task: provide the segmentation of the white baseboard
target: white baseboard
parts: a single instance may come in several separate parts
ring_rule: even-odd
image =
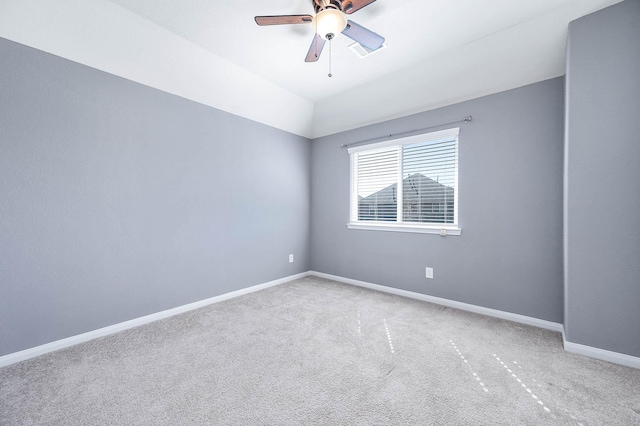
[[[512,321],[562,333],[563,343],[564,348],[567,352],[602,360],[634,368],[640,369],[640,358],[628,355],[606,350],[570,342],[566,340],[563,324],[548,321],[521,315],[450,300],[399,289],[318,272],[311,271],[307,274],[344,283],[411,298],[489,316]]]
[[[640,369],[640,357],[636,357],[602,349],[567,341],[565,335],[564,330],[562,334],[563,340],[563,345],[566,352],[589,357],[626,366],[634,368]]]
[[[522,315],[479,306],[423,294],[370,283],[314,271],[310,271],[309,274],[320,277],[375,290],[441,305],[492,317],[498,318],[559,332],[563,332],[563,325],[561,324]]]
[[[205,306],[261,290],[311,275],[353,285],[450,307],[483,315],[512,321],[562,333],[564,348],[568,352],[635,368],[640,368],[640,358],[628,355],[592,347],[567,341],[564,334],[564,328],[562,324],[465,303],[361,281],[313,271],[309,271],[250,287],[145,316],[56,341],[0,357],[0,368],[41,355],[125,330],[196,309]]]
[[[196,309],[205,306],[254,292],[285,283],[290,281],[308,276],[308,272],[302,273],[235,291],[199,301],[141,317],[70,337],[59,340],[42,345],[6,355],[0,357],[0,368],[9,365],[51,352],[72,346],[81,343],[129,329],[152,322]]]

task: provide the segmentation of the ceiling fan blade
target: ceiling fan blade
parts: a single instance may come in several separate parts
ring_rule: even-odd
[[[256,23],[261,26],[277,25],[290,24],[304,24],[311,23],[313,18],[311,15],[278,15],[276,16],[256,16],[255,19]]]
[[[343,34],[371,50],[376,50],[380,48],[384,44],[385,38],[357,24],[352,21],[348,20],[346,28],[342,31],[342,35]]]
[[[347,14],[351,14],[357,11],[374,2],[376,0],[347,0],[342,3],[343,12]]]
[[[325,44],[326,40],[317,34],[315,36],[310,47],[304,62],[316,62],[319,58]]]

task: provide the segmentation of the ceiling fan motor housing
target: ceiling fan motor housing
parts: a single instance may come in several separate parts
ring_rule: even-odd
[[[342,1],[340,0],[313,0],[315,11],[317,13],[323,10],[330,9],[335,9],[341,11],[343,11],[342,6]]]

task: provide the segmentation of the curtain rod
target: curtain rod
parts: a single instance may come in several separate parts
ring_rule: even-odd
[[[411,134],[418,134],[421,132],[435,128],[453,124],[462,123],[467,123],[472,121],[472,116],[470,115],[463,119],[440,124],[434,125],[427,127],[404,132],[396,134],[391,134],[361,141],[350,144],[342,144],[341,147],[346,148],[363,145],[372,142],[377,141],[381,141],[388,138],[395,138],[403,136],[407,136]]]

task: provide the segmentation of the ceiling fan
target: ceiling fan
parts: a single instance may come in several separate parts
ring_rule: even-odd
[[[372,51],[379,49],[385,41],[383,37],[347,19],[346,15],[350,15],[375,1],[376,0],[312,0],[314,7],[317,16],[302,15],[255,16],[255,20],[258,25],[263,26],[291,24],[313,24],[316,34],[309,49],[305,61],[310,62],[317,61],[327,40],[331,40],[341,33],[352,39]]]

